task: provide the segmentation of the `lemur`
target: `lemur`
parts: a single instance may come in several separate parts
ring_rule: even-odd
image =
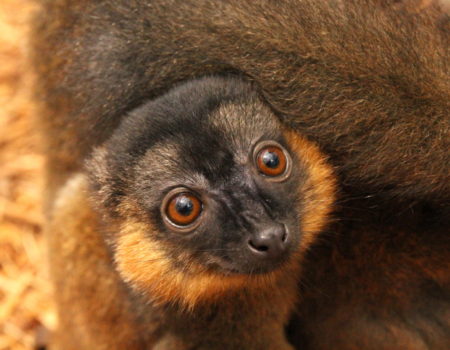
[[[298,299],[297,285],[301,272],[302,256],[331,219],[336,190],[335,177],[324,156],[314,144],[282,125],[249,84],[237,78],[208,77],[183,84],[130,112],[108,140],[94,151],[84,170],[72,176],[57,194],[49,231],[50,251],[60,322],[54,342],[56,349],[291,349],[284,331]]]

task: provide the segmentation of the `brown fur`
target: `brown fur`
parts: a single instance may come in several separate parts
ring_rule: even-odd
[[[100,229],[98,220],[86,196],[86,181],[82,175],[75,175],[58,194],[57,201],[51,214],[52,219],[47,229],[52,276],[54,281],[56,302],[59,307],[59,329],[70,329],[70,332],[58,332],[52,336],[51,349],[131,349],[143,349],[142,335],[136,336],[141,326],[131,311],[131,306],[126,289],[113,268],[110,255],[104,243],[98,233]],[[148,331],[145,335],[152,335]]]
[[[329,154],[334,165],[338,166],[341,178],[356,192],[376,193],[408,199],[448,200],[448,163],[449,105],[448,64],[449,30],[448,17],[435,2],[421,11],[404,11],[402,6],[391,7],[389,1],[239,1],[222,1],[219,5],[207,0],[183,1],[168,4],[164,1],[141,1],[124,4],[119,1],[81,1],[74,5],[69,1],[48,2],[36,28],[35,49],[41,95],[45,96],[44,123],[52,135],[49,145],[51,176],[62,181],[68,170],[78,168],[92,149],[92,140],[99,144],[109,135],[126,111],[152,96],[156,96],[180,81],[210,74],[240,73],[257,83],[268,102],[284,121],[314,140]],[[91,124],[102,126],[92,130]],[[126,73],[132,65],[133,73]],[[127,25],[128,31],[119,30]]]

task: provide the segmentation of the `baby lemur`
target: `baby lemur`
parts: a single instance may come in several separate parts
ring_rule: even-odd
[[[330,167],[316,146],[282,125],[249,84],[237,78],[210,77],[188,82],[130,112],[108,140],[97,148],[83,171],[71,177],[57,194],[49,231],[52,272],[55,281],[60,323],[52,349],[168,349],[291,349],[284,331],[297,299],[297,289],[302,257],[327,222],[334,203],[335,181]]]

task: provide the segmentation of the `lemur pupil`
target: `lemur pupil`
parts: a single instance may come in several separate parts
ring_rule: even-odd
[[[280,162],[279,158],[277,154],[273,152],[267,151],[263,156],[263,163],[268,167],[274,169],[278,167],[280,163]]]
[[[175,208],[177,212],[181,215],[185,216],[189,216],[192,212],[194,208],[194,205],[191,199],[185,196],[180,196],[176,201]]]

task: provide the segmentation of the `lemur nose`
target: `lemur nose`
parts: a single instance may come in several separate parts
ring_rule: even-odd
[[[277,258],[285,252],[287,247],[287,243],[288,233],[284,224],[274,223],[269,226],[263,227],[265,228],[251,235],[248,241],[248,246],[250,250],[256,255],[263,258]]]

